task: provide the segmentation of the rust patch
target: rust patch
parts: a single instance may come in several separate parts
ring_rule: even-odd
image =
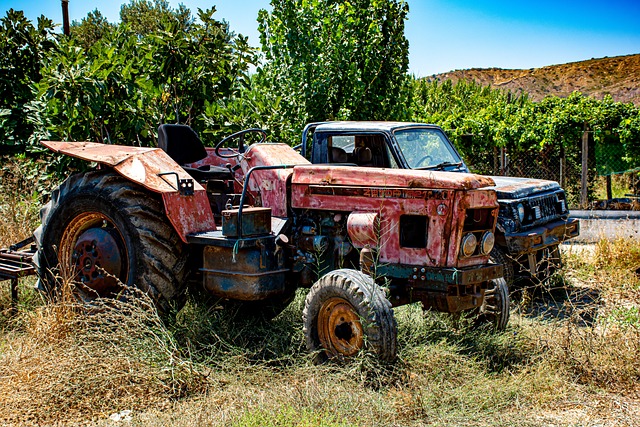
[[[162,194],[166,213],[171,223],[185,243],[187,234],[216,230],[214,218],[204,188],[198,183],[194,181],[194,194],[190,196],[180,195],[178,191],[178,179],[191,179],[190,175],[162,150],[158,148],[148,148],[101,144],[92,142],[75,142],[45,141],[41,143],[53,151],[88,161],[96,162],[113,168],[117,173],[151,191]]]

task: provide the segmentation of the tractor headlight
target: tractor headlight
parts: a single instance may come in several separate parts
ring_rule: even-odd
[[[473,255],[476,249],[477,245],[477,240],[476,236],[472,233],[467,233],[469,234],[464,235],[462,239],[461,246],[461,253],[462,257],[469,257]]]
[[[523,204],[522,203],[518,203],[516,207],[517,211],[518,218],[521,224],[522,223],[524,222],[525,214],[525,208]]]
[[[495,237],[494,233],[490,231],[486,231],[483,235],[480,242],[480,253],[484,255],[488,255],[490,253],[494,246],[495,242]]]

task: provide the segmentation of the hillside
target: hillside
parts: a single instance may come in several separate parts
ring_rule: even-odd
[[[569,96],[574,90],[601,100],[607,93],[611,95],[615,101],[624,102],[631,102],[640,107],[640,54],[623,56],[608,57],[564,64],[547,66],[541,68],[523,69],[503,69],[497,68],[457,70],[428,77],[429,81],[437,80],[444,81],[449,79],[455,82],[462,79],[473,80],[485,86],[489,84],[493,87],[509,90],[516,93],[528,92],[531,98],[536,101],[541,99],[548,95]]]

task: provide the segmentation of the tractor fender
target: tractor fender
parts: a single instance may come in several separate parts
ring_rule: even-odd
[[[113,168],[117,173],[151,191],[161,194],[167,216],[178,234],[185,243],[189,234],[216,230],[214,217],[204,188],[197,182],[165,152],[159,148],[152,148],[110,145],[92,142],[43,141],[42,145],[55,152]],[[179,192],[180,180],[192,180],[194,189],[193,195],[184,195]]]

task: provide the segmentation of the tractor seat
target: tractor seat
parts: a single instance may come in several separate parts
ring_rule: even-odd
[[[207,153],[202,142],[195,131],[187,125],[173,124],[161,124],[158,129],[158,146],[164,151],[198,182],[210,180],[229,180],[233,179],[233,174],[228,168],[217,166],[206,165],[195,168],[185,165],[197,162],[207,157]]]

